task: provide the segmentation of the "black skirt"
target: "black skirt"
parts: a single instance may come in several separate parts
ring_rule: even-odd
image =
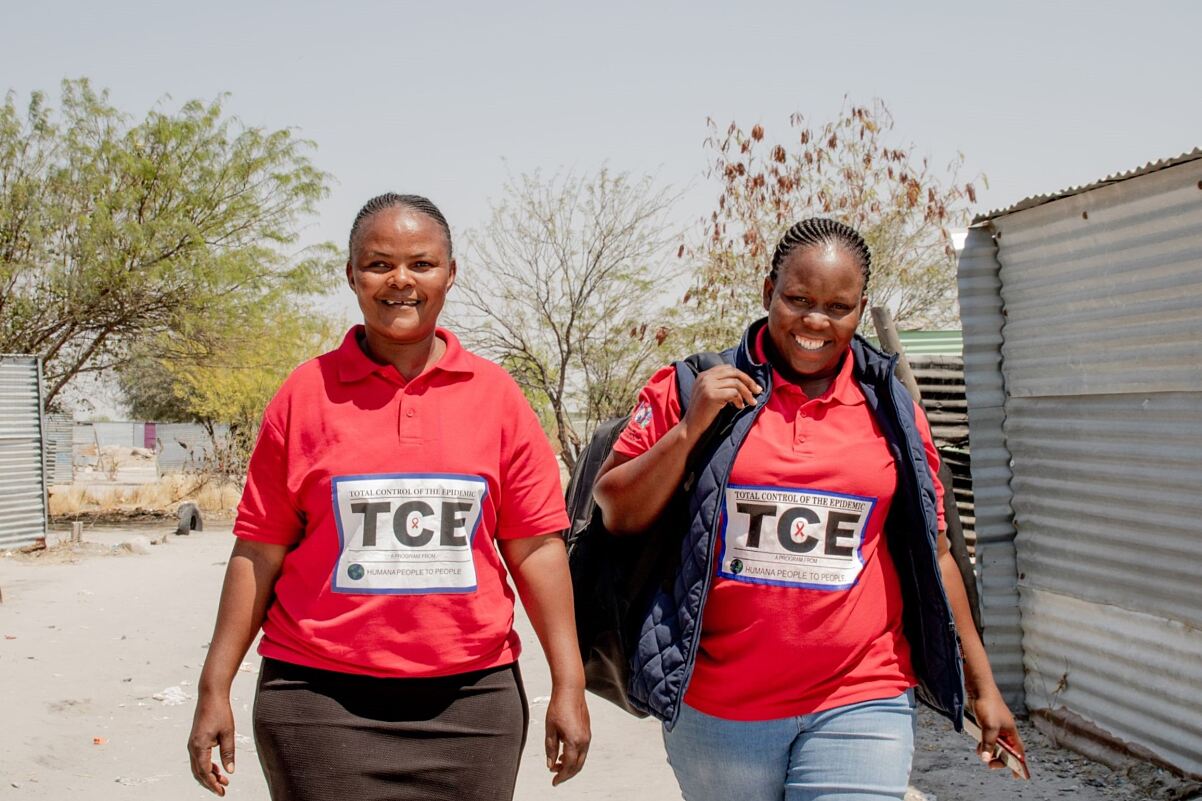
[[[482,671],[437,678],[387,679],[326,671],[264,658],[252,717],[256,744],[273,801],[487,801],[511,799],[529,720],[528,706],[517,663]]]

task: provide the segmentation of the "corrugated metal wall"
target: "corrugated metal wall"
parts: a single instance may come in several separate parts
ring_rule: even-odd
[[[73,430],[74,452],[74,482],[86,485],[108,484],[118,486],[133,486],[154,483],[159,477],[154,453],[143,448],[146,424],[139,422],[94,422],[76,424]]]
[[[1063,708],[1090,721],[1116,739],[1145,749],[1186,771],[1202,773],[1202,536],[1202,224],[1202,161],[1192,161],[995,218],[1003,315],[1000,349],[1006,394],[1002,446],[1012,457],[1012,491],[1025,656],[1027,706],[1033,710]],[[977,426],[973,427],[974,478],[978,453]],[[961,290],[972,272],[961,260]]]
[[[44,444],[44,460],[47,486],[70,484],[73,479],[74,449],[73,445],[74,423],[72,416],[63,414],[46,414],[43,419],[45,427]]]
[[[104,421],[80,424],[88,429],[85,434],[76,433],[76,442],[86,439],[87,443],[102,447],[115,446],[129,448],[144,448],[144,430],[145,424],[141,422],[116,422]]]
[[[158,455],[158,468],[160,475],[192,468],[199,468],[204,462],[213,447],[208,433],[204,427],[195,423],[159,423],[156,427],[156,448]],[[215,434],[219,439],[224,437],[228,431],[228,426],[221,424],[215,426]]]
[[[907,348],[907,357],[922,395],[922,404],[931,426],[933,438],[943,460],[952,472],[957,510],[970,554],[975,551],[975,515],[969,455],[969,434],[963,360],[961,356],[927,355],[912,356]]]
[[[931,426],[933,438],[943,460],[952,472],[954,494],[963,532],[971,556],[975,551],[975,514],[969,455],[969,431],[964,381],[963,338],[960,330],[929,331],[898,331],[898,336],[922,396],[922,404]],[[872,335],[868,340],[880,348],[879,341]]]
[[[35,357],[0,355],[0,549],[12,548],[31,543],[46,534],[46,500],[42,454],[42,434],[40,384],[40,364]]]
[[[75,423],[72,434],[76,479],[95,479],[94,472],[104,467],[98,464],[100,449],[109,447],[138,448],[145,446],[155,452],[156,475],[147,475],[145,467],[128,467],[122,471],[124,483],[153,482],[157,476],[201,467],[213,449],[212,441],[205,427],[197,423],[110,422]],[[228,425],[216,424],[213,431],[219,441],[228,434]]]
[[[1006,393],[1001,367],[1002,327],[1004,323],[996,245],[990,233],[981,227],[970,230],[958,264],[958,288],[964,347],[963,354],[970,437],[976,537],[976,560],[981,592],[983,636],[995,677],[1008,704],[1015,710],[1024,710],[1024,677],[1021,622],[1019,606],[1010,481],[1010,457],[1002,430]]]

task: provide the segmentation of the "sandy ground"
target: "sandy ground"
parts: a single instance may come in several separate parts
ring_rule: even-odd
[[[190,777],[185,751],[198,675],[210,634],[224,566],[231,543],[228,524],[211,524],[207,531],[186,537],[172,537],[140,554],[112,547],[137,535],[157,537],[169,529],[153,524],[136,528],[89,528],[82,548],[53,547],[37,556],[10,555],[0,559],[0,691],[0,799],[198,799],[209,797]],[[1192,790],[1153,768],[1119,774],[1052,746],[1029,726],[1023,726],[1035,779],[1027,784],[984,769],[974,758],[969,741],[933,715],[922,715],[910,801],[1090,799],[1140,801],[1193,798]],[[680,797],[662,752],[658,723],[633,718],[597,698],[591,701],[594,740],[586,770],[573,781],[552,790],[541,754],[542,717],[550,680],[533,634],[524,618],[518,622],[527,649],[522,659],[533,720],[516,799],[674,799]],[[238,735],[238,764],[228,798],[249,801],[268,798],[250,737]],[[233,686],[233,700],[240,731],[248,733],[258,659],[252,652]]]

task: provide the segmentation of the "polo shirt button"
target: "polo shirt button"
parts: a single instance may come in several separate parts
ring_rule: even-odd
[[[406,417],[410,417],[414,416],[415,412],[415,410],[411,408],[406,411]]]

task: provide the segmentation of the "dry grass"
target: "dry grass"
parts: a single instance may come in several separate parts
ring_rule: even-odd
[[[171,474],[161,478],[156,482],[129,487],[106,486],[102,484],[82,485],[76,484],[52,489],[49,496],[49,510],[51,517],[73,517],[94,514],[174,514],[183,500],[194,501],[204,513],[233,514],[241,494],[241,487],[235,483],[189,474]]]

